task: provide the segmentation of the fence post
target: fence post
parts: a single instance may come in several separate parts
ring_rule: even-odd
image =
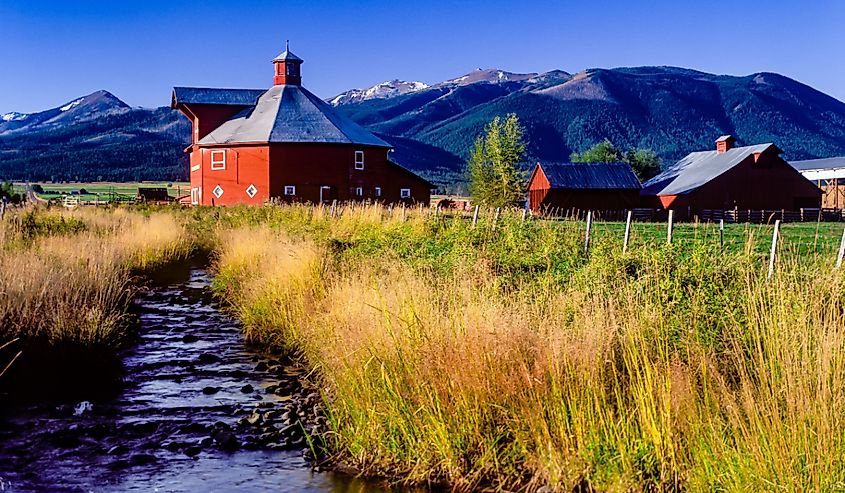
[[[672,244],[673,230],[673,211],[671,208],[668,212],[668,216],[667,237],[667,244]]]
[[[526,219],[527,209],[524,208],[522,212],[522,216],[521,221],[522,222],[524,223]]]
[[[591,231],[592,221],[592,211],[588,211],[586,221],[587,221],[586,226],[585,236],[584,253],[588,253],[589,248]]]
[[[843,262],[843,257],[845,257],[845,230],[843,230],[842,238],[840,244],[836,264],[836,269],[840,268]]]
[[[476,205],[474,209],[473,217],[472,221],[472,225],[474,228],[477,224],[479,211],[480,206]]]
[[[720,248],[723,252],[724,248],[724,219],[721,219],[720,222],[719,230],[720,236]]]
[[[781,220],[776,220],[774,225],[774,229],[772,239],[769,262],[767,277],[768,280],[773,274],[775,262],[776,252],[780,226]]]
[[[629,242],[633,211],[629,210],[627,213],[626,223],[625,227],[622,254],[626,253],[628,246]]]
[[[492,230],[494,230],[495,231],[500,214],[501,210],[498,206],[495,210],[493,222],[492,226]]]
[[[335,198],[332,202],[330,210],[330,218],[334,218],[337,201]]]
[[[402,206],[401,213],[402,221],[405,222],[406,218],[406,205],[403,201]]]

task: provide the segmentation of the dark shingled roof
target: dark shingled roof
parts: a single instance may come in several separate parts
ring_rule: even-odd
[[[754,153],[761,153],[771,149],[778,153],[781,152],[773,143],[767,143],[730,149],[720,154],[717,150],[695,152],[691,153],[662,172],[644,183],[642,193],[644,195],[677,195],[689,193],[721,175],[739,164]]]
[[[641,189],[641,184],[629,164],[618,162],[613,163],[538,163],[538,167],[541,168],[553,188],[574,189]]]
[[[226,89],[204,88],[182,87],[174,87],[172,99],[172,105],[174,107],[179,104],[207,104],[220,105],[251,106],[255,105],[257,100],[267,90],[261,89]]]

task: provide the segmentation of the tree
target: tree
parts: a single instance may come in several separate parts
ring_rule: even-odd
[[[622,161],[622,152],[612,143],[607,139],[596,144],[592,147],[580,154],[573,152],[570,156],[571,162],[584,163],[603,163],[618,162]]]
[[[474,201],[479,204],[494,207],[518,206],[524,197],[527,175],[526,171],[519,165],[526,148],[523,129],[516,115],[511,113],[503,120],[497,116],[485,127],[485,133],[476,139],[468,161],[469,189]]]
[[[591,163],[589,162],[624,162],[631,166],[634,172],[642,182],[654,176],[660,172],[660,160],[656,153],[650,149],[640,149],[633,147],[624,152],[608,140],[606,139],[581,153],[572,152],[569,159],[573,162]]]
[[[642,182],[658,174],[661,170],[660,159],[654,151],[650,149],[641,149],[631,148],[625,155],[624,161],[630,165],[637,176]]]

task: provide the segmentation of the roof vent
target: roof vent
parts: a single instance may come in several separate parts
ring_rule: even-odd
[[[716,140],[716,150],[718,154],[724,153],[733,148],[736,140],[733,136],[729,135],[723,135]]]

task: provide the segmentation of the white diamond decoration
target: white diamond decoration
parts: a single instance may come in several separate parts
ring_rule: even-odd
[[[247,195],[251,198],[252,198],[257,194],[258,190],[254,185],[250,185],[246,190]]]
[[[213,194],[216,198],[220,198],[223,195],[224,191],[220,185],[217,185],[213,190],[212,192]]]

